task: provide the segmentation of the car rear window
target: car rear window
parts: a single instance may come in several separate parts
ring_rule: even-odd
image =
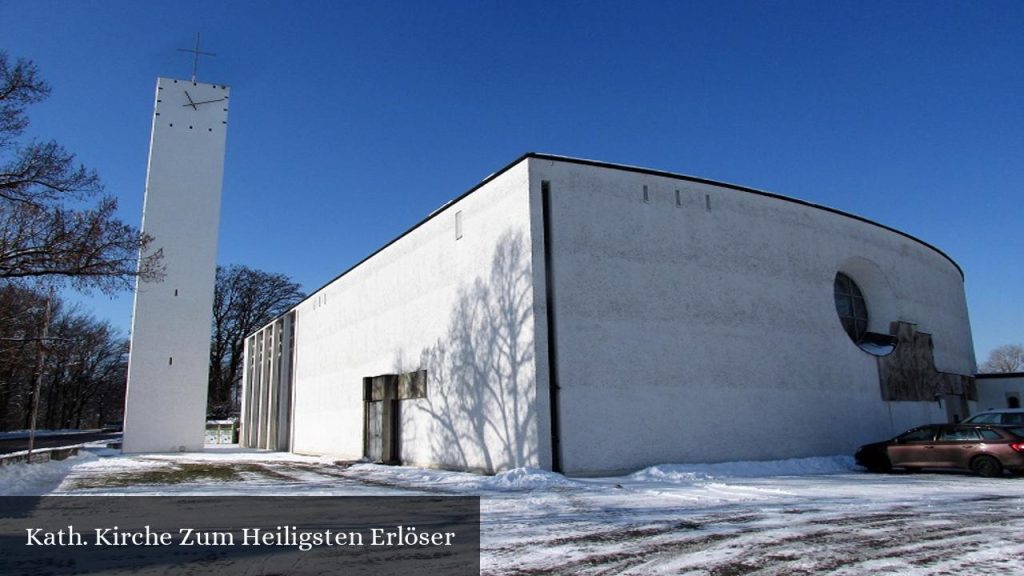
[[[1004,413],[1002,416],[1002,423],[1015,425],[1024,424],[1024,413],[1018,413]]]
[[[1024,438],[1024,427],[1011,427],[1007,429],[1010,433],[1022,438]]]

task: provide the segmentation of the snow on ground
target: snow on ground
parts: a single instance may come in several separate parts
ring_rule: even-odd
[[[39,464],[18,463],[0,466],[0,496],[27,496],[48,494],[56,490],[71,472],[73,468],[85,462],[97,459],[97,455],[86,452],[62,461],[55,461]]]
[[[895,574],[906,575],[1024,574],[1024,478],[985,479],[961,474],[864,474],[848,457],[695,465],[659,465],[622,477],[574,479],[536,469],[516,469],[493,476],[356,463],[289,454],[218,448],[203,453],[99,457],[95,452],[62,462],[0,467],[0,493],[70,494],[347,495],[473,494],[481,496],[482,571],[486,574],[667,574],[709,575]]]

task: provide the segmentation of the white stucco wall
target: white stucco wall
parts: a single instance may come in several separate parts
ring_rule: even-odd
[[[532,260],[527,166],[523,162],[443,209],[297,306],[292,450],[298,452],[356,458],[363,456],[363,377],[428,370],[428,397],[402,401],[402,460],[407,463],[485,470],[541,465],[535,390]],[[462,238],[456,239],[456,214],[461,214]]]
[[[851,452],[859,443],[880,438],[926,420],[944,420],[945,414],[936,403],[890,403],[881,401],[876,359],[853,344],[841,327],[834,305],[833,283],[837,270],[846,272],[865,289],[873,331],[888,333],[889,321],[904,320],[933,335],[937,368],[969,376],[975,368],[961,274],[948,259],[918,242],[881,227],[826,210],[745,191],[669,177],[545,159],[531,159],[531,181],[549,180],[552,193],[552,236],[563,461],[567,473],[593,473],[628,470],[656,463],[781,458]]]
[[[836,315],[832,282],[840,270],[858,282],[869,305],[871,331],[888,333],[890,321],[905,321],[932,335],[937,369],[957,374],[974,374],[975,363],[960,271],[945,256],[911,238],[844,214],[749,191],[667,175],[533,156],[511,166],[475,191],[461,197],[297,306],[292,450],[354,459],[363,456],[363,377],[428,370],[428,397],[402,401],[402,462],[493,471],[520,466],[552,466],[545,245],[551,248],[559,401],[562,470],[574,475],[619,472],[657,463],[763,459],[849,453],[860,443],[889,436],[913,425],[947,418],[939,402],[883,402],[876,359],[849,340]],[[551,184],[550,238],[545,237],[541,182]],[[456,214],[461,214],[462,238],[456,239]]]
[[[135,297],[125,416],[124,452],[202,450],[204,442],[211,324],[221,192],[225,152],[228,87],[160,77],[157,85],[142,230],[153,238],[152,250],[162,250],[165,275],[161,282],[138,282]]]
[[[994,375],[989,374],[977,378],[978,399],[974,413],[987,410],[1008,408],[1008,398],[1013,395],[1020,400],[1024,400],[1024,375],[1018,374]]]

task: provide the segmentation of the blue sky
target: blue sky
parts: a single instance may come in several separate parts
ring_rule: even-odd
[[[1024,166],[1024,2],[1012,0],[977,2],[822,2],[818,1],[676,2],[439,1],[435,2],[136,1],[2,0],[0,50],[34,60],[54,89],[50,100],[31,109],[31,136],[57,139],[102,174],[108,192],[119,198],[122,219],[140,222],[156,76],[190,77],[192,58],[184,52],[201,32],[204,49],[218,55],[200,61],[199,79],[233,87],[218,260],[286,274],[313,290],[527,150],[643,166],[750,186],[834,207],[898,228],[942,249],[963,267],[979,363],[997,345],[1024,341],[1022,205]],[[132,298],[84,297],[86,307],[128,331]]]

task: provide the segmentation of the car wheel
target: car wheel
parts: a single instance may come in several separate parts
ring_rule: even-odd
[[[994,477],[1002,475],[1002,465],[998,460],[990,456],[983,455],[977,457],[971,461],[970,466],[971,470],[980,476],[985,477]]]

